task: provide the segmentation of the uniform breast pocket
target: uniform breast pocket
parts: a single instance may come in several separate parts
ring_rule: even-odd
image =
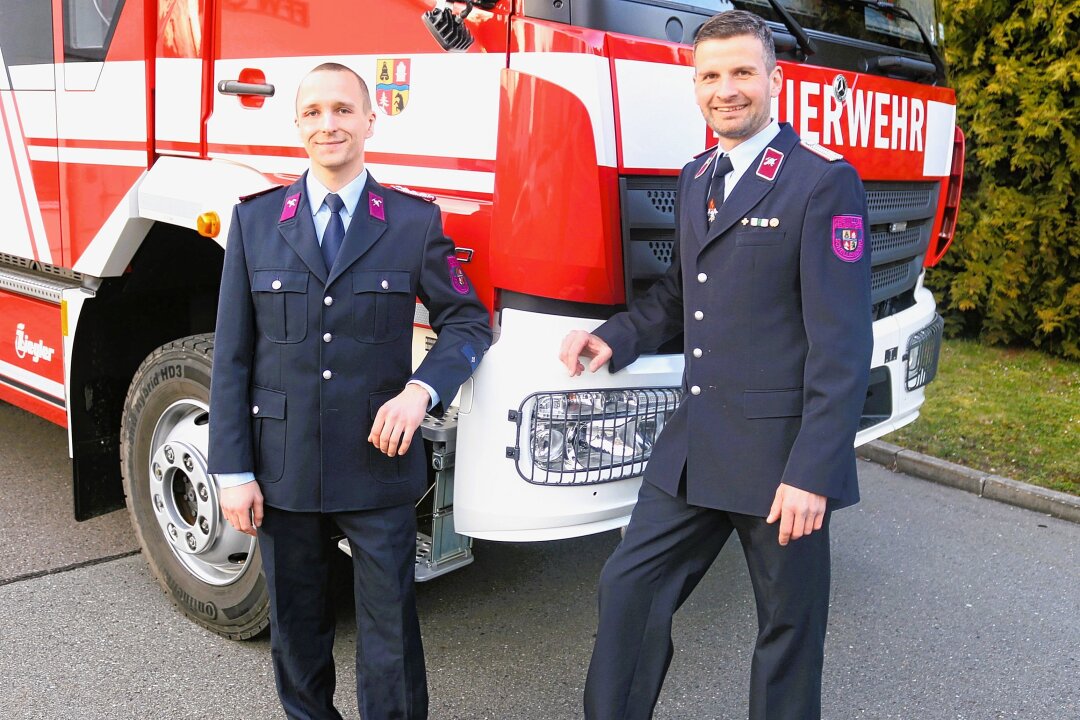
[[[252,282],[252,294],[258,328],[270,341],[281,343],[296,343],[305,339],[307,332],[307,299],[308,273],[304,271],[286,270],[255,270]]]
[[[366,270],[353,273],[353,311],[354,333],[357,340],[367,343],[382,343],[396,340],[408,329],[412,327],[415,299],[408,271],[386,270]]]
[[[786,232],[779,230],[760,230],[753,228],[741,230],[736,232],[735,240],[737,246],[751,246],[755,247],[764,246],[774,246],[783,244]]]

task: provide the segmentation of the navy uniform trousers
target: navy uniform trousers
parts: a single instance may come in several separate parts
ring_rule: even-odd
[[[751,667],[749,720],[817,720],[820,716],[821,694],[820,686],[830,582],[830,559],[827,512],[822,529],[782,547],[778,542],[778,526],[765,524],[765,518],[688,505],[682,483],[678,496],[673,497],[647,481],[643,484],[624,538],[602,570],[599,587],[600,620],[585,690],[585,716],[587,720],[645,720],[651,717],[673,655],[672,616],[698,584],[734,530],[738,533],[755,593],[759,629]]]
[[[334,706],[335,670],[332,653],[335,636],[334,598],[330,591],[330,564],[339,551],[328,539],[337,527],[347,536],[352,553],[357,639],[355,675],[358,704],[363,720],[411,720],[428,718],[428,699],[423,649],[415,602],[414,579],[416,516],[413,503],[375,510],[329,513],[284,511],[266,505],[263,525],[259,529],[259,544],[270,593],[272,657],[279,696],[289,720],[343,720]]]

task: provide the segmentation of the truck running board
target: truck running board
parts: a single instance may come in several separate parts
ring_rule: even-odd
[[[6,255],[0,257],[0,290],[26,297],[30,297],[59,305],[62,299],[62,292],[68,289],[80,287],[80,281],[57,275],[52,275],[11,266],[4,261],[12,258]]]
[[[432,467],[435,479],[433,484],[417,504],[421,505],[430,497],[432,504],[430,533],[418,531],[415,564],[415,578],[417,582],[423,582],[468,565],[473,562],[472,539],[456,533],[453,514],[454,460],[456,446],[457,408],[451,408],[441,419],[428,415],[421,426],[424,440],[432,445]],[[351,556],[351,551],[347,538],[340,538],[338,548]]]

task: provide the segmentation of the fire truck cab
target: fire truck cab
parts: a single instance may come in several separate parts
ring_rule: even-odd
[[[367,80],[378,119],[365,157],[376,179],[434,195],[460,261],[491,311],[496,342],[446,418],[425,423],[425,451],[431,455],[431,489],[419,505],[418,579],[433,577],[471,561],[471,540],[551,540],[615,529],[626,524],[653,441],[681,398],[682,353],[679,341],[621,371],[568,378],[557,358],[558,342],[569,329],[593,327],[634,300],[671,262],[676,175],[686,160],[715,143],[692,99],[692,38],[713,13],[735,7],[761,13],[773,26],[785,82],[773,112],[807,139],[845,155],[863,176],[870,208],[876,345],[859,444],[915,420],[936,367],[942,325],[922,272],[941,258],[952,239],[963,169],[963,143],[940,55],[941,30],[935,0],[883,3],[840,0],[545,0],[328,2],[323,0],[0,0],[0,217],[0,398],[68,428],[76,518],[82,519],[126,505],[152,570],[178,607],[195,621],[227,637],[247,638],[266,628],[268,604],[255,541],[230,529],[219,513],[215,478],[206,471],[209,384],[219,279],[232,207],[239,197],[295,180],[308,166],[293,125],[295,88],[307,70],[330,59],[350,66]],[[414,348],[419,357],[431,340],[424,307],[417,303]]]

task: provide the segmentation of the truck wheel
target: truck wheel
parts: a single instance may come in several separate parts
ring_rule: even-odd
[[[139,367],[130,386],[125,403],[121,431],[121,456],[124,490],[132,522],[150,569],[176,606],[191,619],[215,633],[233,639],[248,639],[260,633],[269,624],[269,600],[256,539],[232,529],[221,514],[216,480],[206,471],[209,430],[208,412],[214,335],[205,333],[177,340],[154,350]]]

